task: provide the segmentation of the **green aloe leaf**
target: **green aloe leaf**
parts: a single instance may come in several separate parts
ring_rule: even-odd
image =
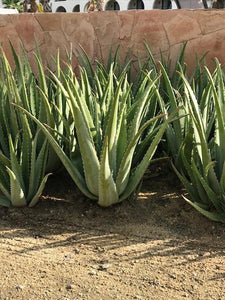
[[[2,196],[0,196],[0,204],[1,206],[10,207],[11,206],[11,202],[6,198]]]
[[[225,97],[224,80],[221,69],[218,62],[217,63],[217,72],[219,83],[219,85],[217,89],[216,87],[213,78],[208,69],[206,69],[209,80],[210,81],[214,97],[216,118],[215,133],[215,143],[217,144],[216,151],[217,153],[216,158],[218,163],[219,173],[221,175],[223,164],[225,160],[225,122],[224,115],[225,101]]]
[[[59,158],[70,175],[71,177],[77,185],[78,187],[88,198],[93,199],[97,199],[97,197],[91,193],[89,191],[83,177],[80,173],[79,171],[62,149],[55,139],[44,125],[36,118],[31,114],[28,112],[23,108],[19,106],[14,104],[16,107],[25,113],[33,120],[34,120],[39,127],[45,135],[51,145],[55,151]]]
[[[105,136],[106,137],[104,138],[108,140],[109,162],[111,170],[115,178],[117,168],[116,164],[117,158],[117,151],[118,133],[120,130],[118,127],[118,117],[119,103],[119,99],[121,92],[121,87],[124,81],[125,72],[123,77],[122,75],[121,78],[116,89],[116,91],[114,97],[112,100],[112,102],[109,117],[107,124]]]
[[[41,195],[46,184],[48,177],[52,174],[47,174],[42,180],[36,193],[34,196],[31,200],[29,204],[29,207],[32,207],[36,205]]]
[[[25,189],[24,179],[22,175],[22,170],[20,164],[19,164],[15,149],[14,145],[13,144],[11,136],[9,136],[9,140],[10,154],[10,162],[11,166],[10,169],[8,168],[10,171],[9,175],[12,174],[15,176],[15,180],[18,181],[18,187],[19,185],[23,192]],[[12,178],[11,175],[10,177]]]
[[[90,115],[87,106],[82,105],[83,102],[79,102],[78,99],[80,99],[79,94],[77,87],[73,84],[73,92],[75,92],[76,99],[74,96],[68,82],[65,81],[67,86],[67,90],[66,91],[62,84],[54,74],[52,74],[57,83],[61,89],[63,94],[67,98],[69,106],[70,106],[73,113],[74,121],[80,149],[82,157],[84,168],[85,178],[88,188],[93,195],[98,196],[98,182],[99,162],[93,140],[90,126],[93,127],[93,122],[90,123],[91,116]]]
[[[151,160],[164,133],[167,128],[168,124],[173,120],[177,113],[177,110],[171,114],[166,121],[161,125],[159,130],[156,135],[149,147],[145,155],[139,164],[135,169],[130,177],[129,181],[125,190],[121,196],[120,197],[121,201],[125,199],[132,193],[139,183],[145,172]]]
[[[180,180],[186,189],[187,191],[190,195],[192,199],[196,202],[197,202],[198,196],[198,192],[197,194],[196,188],[193,184],[188,181],[188,179],[177,170],[173,163],[172,164],[173,169]]]
[[[106,136],[105,141],[103,148],[103,152],[101,161],[100,165],[99,178],[99,195],[98,204],[105,207],[109,206],[118,202],[119,199],[115,182],[114,182],[112,174],[112,171],[110,167],[109,158],[108,139]]]
[[[135,148],[140,137],[144,130],[152,123],[156,120],[165,116],[165,114],[163,114],[152,119],[145,123],[140,129],[130,142],[125,151],[121,163],[116,180],[116,183],[119,195],[123,193],[127,186],[128,182],[130,179],[131,164],[133,159]],[[160,141],[159,139],[158,142]],[[146,166],[147,168],[147,163]]]
[[[221,216],[220,214],[216,213],[209,212],[209,211],[202,208],[196,203],[191,201],[185,197],[183,195],[184,200],[192,206],[199,212],[206,217],[212,220],[213,221],[219,222],[223,222],[224,224],[225,220],[225,216]]]
[[[12,170],[7,167],[7,171],[10,177],[10,199],[13,206],[18,207],[26,206],[27,203],[26,202],[23,189],[22,189],[20,184],[16,176]]]

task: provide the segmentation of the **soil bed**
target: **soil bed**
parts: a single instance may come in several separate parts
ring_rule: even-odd
[[[0,209],[0,299],[52,299],[57,300],[104,299],[207,299],[225,299],[225,225],[211,222],[192,209],[181,197],[182,192],[175,178],[171,173],[163,174],[159,171],[156,176],[150,173],[146,176],[141,192],[136,199],[131,199],[107,209],[100,208],[94,203],[84,198],[75,187],[66,174],[54,176],[50,178],[44,194],[36,207],[32,209],[27,208],[19,209]]]

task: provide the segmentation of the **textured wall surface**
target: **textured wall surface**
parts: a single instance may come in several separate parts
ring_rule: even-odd
[[[12,60],[12,55],[10,50],[9,39],[19,52],[21,40],[32,62],[34,59],[33,52],[35,48],[34,38],[37,41],[43,58],[51,64],[51,56],[56,54],[57,48],[65,58],[65,48],[69,49],[72,43],[74,53],[76,53],[75,49],[81,44],[93,61],[96,57],[105,61],[111,44],[115,48],[120,45],[120,55],[122,59],[129,49],[132,49],[134,59],[146,57],[146,52],[144,44],[144,39],[148,42],[155,57],[158,58],[161,50],[165,57],[174,61],[180,48],[184,41],[188,41],[186,56],[186,61],[190,69],[194,65],[195,59],[195,54],[201,55],[208,50],[207,58],[208,62],[213,66],[213,58],[218,57],[221,62],[225,64],[225,10],[171,10],[167,11],[157,10],[133,10],[135,11],[79,13],[29,14],[7,15],[0,15],[0,41],[11,62]],[[77,64],[76,54],[74,57],[74,64]]]

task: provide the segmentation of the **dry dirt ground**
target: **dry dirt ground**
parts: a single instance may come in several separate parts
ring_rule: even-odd
[[[47,188],[38,205],[32,209],[0,209],[0,299],[22,299],[31,300],[52,299],[57,300],[106,299],[177,299],[225,299],[225,225],[211,222],[196,212],[182,200],[181,195],[183,191],[177,185],[176,179],[171,173],[163,174],[159,172],[154,176],[150,173],[146,177],[140,195],[135,199],[131,199],[113,207],[106,209],[100,208],[94,203],[84,198],[76,189],[70,180],[64,173],[50,178]]]

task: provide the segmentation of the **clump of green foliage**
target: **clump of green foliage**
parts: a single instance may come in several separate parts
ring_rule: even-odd
[[[188,115],[187,117],[188,129],[181,148],[180,154],[183,165],[179,172],[174,167],[175,171],[191,197],[191,200],[185,199],[196,209],[201,213],[212,220],[225,222],[225,154],[224,150],[225,144],[225,116],[224,111],[225,99],[224,76],[220,65],[217,61],[217,67],[212,75],[206,67],[205,71],[208,77],[207,83],[200,99],[198,98],[198,94],[195,86],[191,86],[185,77],[181,76],[184,83],[184,101]]]
[[[192,75],[188,77],[185,61],[185,44],[179,56],[174,69],[162,57],[160,63],[156,63],[146,43],[148,58],[144,64],[139,63],[139,70],[135,78],[131,81],[132,62],[128,55],[121,64],[119,57],[119,48],[113,54],[110,50],[108,62],[105,66],[97,60],[94,67],[83,49],[80,53],[81,66],[79,74],[74,74],[70,54],[67,62],[62,69],[59,53],[55,60],[55,71],[46,70],[37,48],[36,53],[38,72],[34,76],[24,50],[21,60],[12,47],[15,63],[15,71],[11,69],[4,53],[0,54],[0,85],[1,89],[0,112],[0,189],[2,193],[0,200],[0,205],[11,206],[35,205],[44,187],[50,172],[57,169],[60,161],[84,195],[96,201],[100,206],[108,206],[122,201],[127,198],[135,191],[161,143],[164,151],[171,159],[173,169],[185,187],[190,196],[185,195],[185,200],[201,213],[212,220],[225,222],[225,96],[224,75],[221,65],[216,60],[216,70],[211,73],[206,66],[204,56],[196,61],[196,67]],[[162,152],[158,152],[158,157],[162,156]]]
[[[76,142],[71,145],[68,138],[70,152],[66,154],[61,147],[62,135],[52,136],[52,131],[25,109],[19,108],[38,124],[65,167],[81,191],[90,199],[97,200],[100,206],[109,206],[125,199],[133,192],[141,180],[147,168],[168,125],[176,115],[177,111],[173,112],[161,125],[158,120],[166,115],[149,115],[152,100],[155,106],[156,82],[159,78],[151,79],[150,73],[146,74],[135,96],[133,96],[131,85],[128,81],[126,67],[117,78],[114,72],[113,62],[108,73],[100,63],[97,69],[93,74],[93,78],[89,79],[85,68],[81,68],[79,80],[70,67],[70,71],[65,73],[59,68],[57,72],[58,76],[50,72],[58,90],[64,97],[68,110],[68,117],[64,118],[62,109],[57,105],[56,110],[62,118],[64,127],[67,132],[67,137],[76,137]]]
[[[48,156],[49,147],[46,139],[34,122],[29,119],[24,115],[19,112],[11,105],[15,103],[24,107],[38,117],[42,122],[47,120],[47,112],[43,110],[43,105],[40,92],[36,89],[36,79],[31,69],[24,52],[24,62],[23,64],[12,47],[15,63],[15,69],[13,72],[3,51],[0,58],[0,92],[1,96],[0,109],[0,189],[2,193],[0,197],[0,204],[6,206],[26,206],[34,206],[37,202],[43,190],[49,174],[45,174]]]
[[[23,5],[21,1],[19,0],[2,0],[2,3],[4,8],[13,9],[17,9],[19,13],[20,12],[23,12]]]

